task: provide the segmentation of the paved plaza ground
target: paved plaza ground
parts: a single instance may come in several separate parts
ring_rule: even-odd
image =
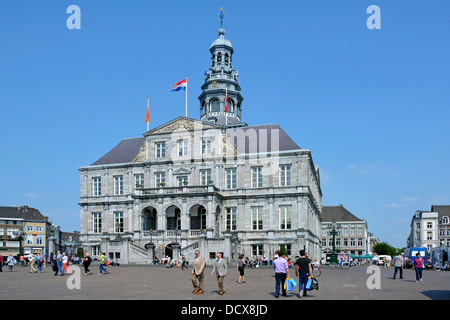
[[[30,268],[16,265],[11,273],[5,266],[0,274],[0,300],[92,300],[96,299],[113,300],[176,300],[195,301],[218,300],[241,301],[247,300],[270,301],[359,300],[450,300],[450,272],[443,271],[423,270],[423,282],[416,283],[413,270],[404,270],[404,279],[392,279],[394,268],[379,268],[379,277],[373,272],[368,273],[368,266],[358,266],[346,270],[338,268],[323,267],[319,279],[319,290],[309,291],[309,297],[298,298],[297,288],[286,297],[275,298],[275,282],[273,270],[270,266],[257,269],[245,269],[246,284],[238,284],[238,272],[235,265],[229,266],[229,272],[224,281],[225,295],[219,297],[216,278],[210,276],[212,267],[207,266],[203,295],[192,294],[193,288],[191,282],[191,268],[183,270],[179,268],[166,268],[162,266],[122,266],[108,267],[111,273],[106,275],[98,275],[98,264],[92,264],[93,275],[85,276],[83,268],[79,267],[81,274],[77,283],[75,275],[55,276],[50,267],[44,268],[43,273],[29,273]],[[78,282],[79,288],[69,289],[66,282],[71,282],[73,288]],[[376,288],[369,290],[368,285]]]

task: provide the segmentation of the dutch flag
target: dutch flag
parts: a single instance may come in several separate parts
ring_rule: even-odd
[[[183,80],[178,82],[173,85],[171,91],[175,91],[186,90],[187,84],[187,78]]]

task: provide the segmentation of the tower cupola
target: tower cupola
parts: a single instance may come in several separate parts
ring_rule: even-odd
[[[242,108],[243,98],[240,93],[241,89],[238,83],[238,73],[233,64],[233,58],[234,50],[230,41],[225,38],[225,30],[223,27],[223,11],[219,17],[221,20],[221,26],[218,32],[219,37],[212,43],[209,49],[211,56],[211,63],[208,70],[206,70],[204,75],[205,81],[201,88],[202,92],[198,98],[200,101],[200,119],[231,127],[247,125],[241,122]]]

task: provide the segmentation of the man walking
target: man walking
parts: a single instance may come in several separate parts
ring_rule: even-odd
[[[63,257],[60,252],[61,251],[57,251],[56,257],[55,258],[57,265],[57,269],[54,275],[56,276],[58,275],[58,271],[60,272],[63,277],[64,273],[61,268],[62,266],[62,261]]]
[[[286,290],[284,287],[285,282],[287,277],[290,277],[290,273],[288,264],[287,259],[287,258],[284,254],[280,257],[279,257],[273,261],[273,266],[275,273],[275,281],[276,279],[275,292],[276,290],[275,298],[279,298],[280,288],[281,285],[282,292],[282,296],[286,296]],[[275,254],[279,254],[278,250]]]
[[[222,254],[217,252],[216,256],[216,260],[211,274],[212,277],[215,273],[216,274],[219,290],[219,295],[223,295],[224,294],[223,285],[223,280],[227,273],[227,265],[226,261],[222,258]]]
[[[399,253],[394,259],[394,263],[395,271],[394,269],[393,279],[396,279],[397,272],[399,271],[400,273],[400,279],[403,279],[403,274],[404,260],[401,254]]]
[[[296,262],[296,267],[295,272],[299,277],[299,298],[303,296],[307,296],[306,290],[306,286],[308,281],[309,276],[312,276],[312,269],[311,262],[306,253],[304,250],[300,250],[300,257]]]
[[[37,257],[33,254],[30,259],[30,266],[31,268],[30,273],[37,273],[37,268],[36,270],[37,262]]]
[[[196,249],[195,254],[195,256],[193,264],[192,277],[192,283],[194,287],[194,289],[193,293],[196,294],[203,294],[203,282],[206,263],[204,257],[200,255],[200,251]]]

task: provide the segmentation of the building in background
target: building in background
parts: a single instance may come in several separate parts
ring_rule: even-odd
[[[371,249],[375,241],[377,241],[372,234],[368,232],[368,226],[367,221],[358,218],[350,212],[341,204],[338,206],[323,206],[322,213],[322,249],[325,255],[332,253],[333,243],[333,238],[330,233],[332,231],[334,222],[335,229],[338,233],[336,237],[336,248],[339,254],[347,254],[347,257],[353,256],[363,256],[367,254],[371,255]]]
[[[0,207],[0,251],[3,256],[7,256],[11,253],[15,257],[22,251],[23,255],[40,253],[48,256],[51,251],[56,252],[56,250],[61,250],[60,233],[60,227],[55,225],[37,209],[26,206],[18,207]]]

